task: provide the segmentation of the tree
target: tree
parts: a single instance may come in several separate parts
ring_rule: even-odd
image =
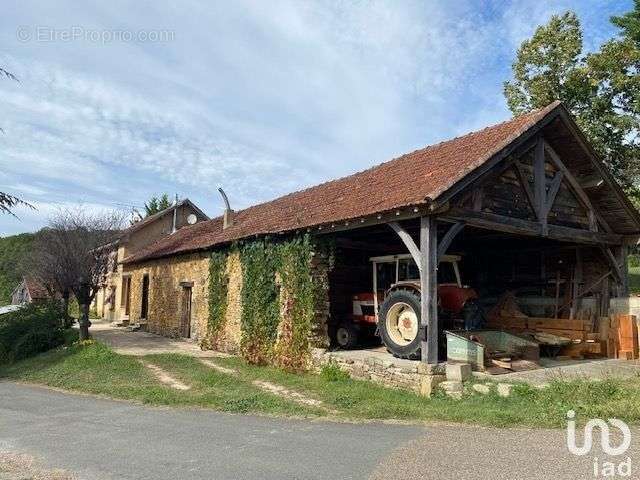
[[[52,282],[61,293],[67,288],[79,302],[81,315],[79,320],[80,332],[80,340],[89,339],[89,314],[90,306],[95,296],[104,283],[107,274],[113,266],[113,243],[117,238],[123,223],[122,213],[112,212],[91,215],[81,208],[63,210],[50,220],[48,227],[39,232],[37,254],[38,270],[44,281]]]
[[[52,232],[50,229],[46,228],[36,233],[30,256],[27,262],[27,267],[30,275],[43,285],[50,294],[60,294],[62,298],[62,316],[65,329],[71,325],[71,319],[69,315],[69,302],[73,284],[73,278],[63,264],[62,259],[57,250],[57,244],[56,239],[60,234]]]
[[[12,210],[15,207],[20,205],[28,207],[34,209],[32,205],[16,197],[6,193],[0,192],[0,212],[11,215],[15,217],[15,215]]]
[[[9,214],[15,216],[12,212],[13,208],[19,205],[26,206],[33,209],[34,207],[28,203],[22,200],[17,197],[10,195],[6,193],[0,192],[0,212],[5,214]],[[0,77],[4,77],[16,81],[18,81],[17,77],[10,72],[0,66]],[[0,128],[0,132],[4,133],[4,129]]]
[[[150,198],[149,202],[144,205],[146,216],[147,217],[155,214],[170,207],[171,206],[171,202],[167,193],[163,193],[159,197],[155,195]]]
[[[640,124],[640,86],[638,76],[640,52],[637,36],[640,11],[640,0],[635,1],[635,10],[621,17],[613,17],[611,21],[622,29],[621,35],[605,43],[598,52],[584,55],[580,22],[575,13],[571,12],[552,16],[547,24],[538,27],[531,38],[523,42],[517,52],[517,57],[512,67],[513,79],[504,83],[504,93],[510,110],[517,115],[545,106],[555,100],[561,100],[572,114],[616,179],[632,197],[639,198],[637,184],[640,174],[637,160],[640,150],[638,135]]]

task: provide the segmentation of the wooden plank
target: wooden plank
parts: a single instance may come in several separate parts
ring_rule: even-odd
[[[430,364],[438,364],[438,342],[437,279],[438,256],[437,239],[437,222],[435,216],[422,216],[421,220],[420,233],[420,258],[422,267],[420,276],[421,288],[421,330],[426,333],[426,338],[421,343],[421,361]]]
[[[388,222],[389,227],[393,229],[403,242],[409,251],[419,270],[422,271],[421,260],[421,256],[420,249],[418,248],[410,234],[397,222]]]

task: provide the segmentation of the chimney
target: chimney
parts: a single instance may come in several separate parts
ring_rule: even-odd
[[[223,230],[227,229],[227,228],[233,224],[233,211],[230,207],[229,201],[227,196],[222,188],[217,188],[221,195],[225,204],[225,208],[223,216]]]
[[[177,214],[178,196],[176,193],[175,195],[174,207],[173,212],[172,229],[171,233],[174,234],[177,230]]]

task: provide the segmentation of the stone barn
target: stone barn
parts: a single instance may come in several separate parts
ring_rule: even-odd
[[[122,260],[123,270],[131,279],[131,315],[138,320],[142,311],[148,331],[198,339],[204,347],[235,351],[262,359],[285,358],[277,363],[292,365],[313,346],[355,348],[382,342],[398,357],[434,364],[446,358],[447,343],[443,332],[482,329],[543,331],[555,336],[595,338],[612,298],[628,296],[627,247],[636,243],[640,229],[640,215],[613,179],[563,105],[557,103],[485,129],[403,155],[364,171],[236,212],[227,207],[224,216],[186,227]],[[582,345],[593,354],[601,353],[602,341]]]

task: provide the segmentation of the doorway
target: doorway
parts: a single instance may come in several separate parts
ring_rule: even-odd
[[[122,278],[121,302],[121,307],[124,311],[124,316],[128,318],[130,313],[130,302],[131,280],[131,276],[127,276]]]
[[[192,285],[182,285],[181,304],[181,336],[185,338],[191,338],[191,314],[192,292]]]
[[[148,312],[149,294],[149,275],[145,274],[142,281],[142,296],[141,315],[141,319],[147,319]]]

